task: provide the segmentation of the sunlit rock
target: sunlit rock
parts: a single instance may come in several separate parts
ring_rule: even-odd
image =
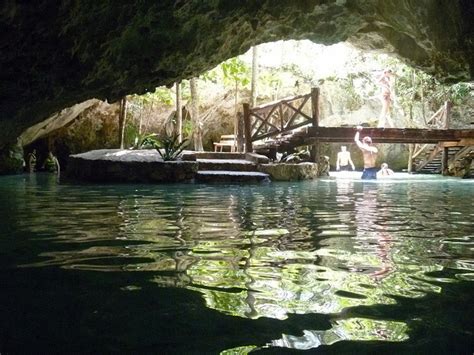
[[[469,178],[471,175],[472,164],[474,156],[474,152],[472,155],[464,157],[455,161],[449,165],[447,175],[452,176],[464,178]]]
[[[188,182],[193,181],[198,169],[198,163],[191,161],[163,161],[156,150],[107,150],[97,150],[71,156],[66,173],[67,177],[76,180],[95,182]]]
[[[314,163],[304,162],[306,163],[294,164],[263,164],[258,167],[259,171],[269,174],[272,181],[292,181],[313,179],[318,177],[318,164]]]

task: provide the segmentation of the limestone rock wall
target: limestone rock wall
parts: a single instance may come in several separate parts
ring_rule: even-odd
[[[170,85],[179,79],[191,77],[211,68],[226,59],[242,53],[255,44],[282,39],[309,39],[319,43],[330,44],[347,40],[361,47],[395,53],[413,64],[448,80],[468,80],[474,78],[474,24],[474,3],[470,0],[357,0],[255,1],[150,1],[128,2],[84,0],[80,1],[38,0],[33,3],[15,0],[7,0],[0,5],[0,30],[2,34],[0,57],[1,76],[0,105],[0,148],[16,139],[22,131],[60,110],[91,98],[108,99],[110,103],[127,93],[143,93],[163,84]]]

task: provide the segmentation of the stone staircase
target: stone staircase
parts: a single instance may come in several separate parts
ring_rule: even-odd
[[[215,183],[230,183],[234,182],[239,183],[252,183],[269,182],[270,178],[268,174],[257,171],[258,167],[258,162],[249,160],[249,156],[243,153],[204,152],[198,152],[200,153],[195,153],[198,164],[198,171],[196,177],[196,182]]]

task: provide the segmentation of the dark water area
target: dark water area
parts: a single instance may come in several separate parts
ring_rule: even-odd
[[[258,185],[87,185],[58,184],[53,174],[0,177],[0,353],[198,353],[225,354],[309,352],[327,354],[356,353],[417,353],[473,354],[474,347],[474,180],[443,179],[437,176],[407,176],[388,181],[364,182],[352,178]]]

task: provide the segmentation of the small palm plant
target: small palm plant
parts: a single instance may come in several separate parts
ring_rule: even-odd
[[[179,138],[178,134],[174,134],[170,136],[165,136],[157,140],[157,144],[155,147],[158,152],[164,161],[172,161],[177,160],[178,156],[182,153],[188,142],[185,138],[182,142],[179,142]]]

